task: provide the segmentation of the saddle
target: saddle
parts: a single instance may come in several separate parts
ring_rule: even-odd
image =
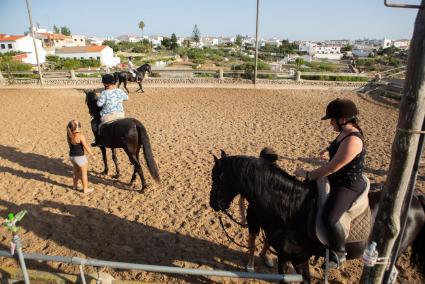
[[[125,118],[123,113],[113,113],[103,117],[104,121],[105,122],[101,122],[98,126],[98,135],[100,136],[104,127],[105,127],[114,122],[118,120],[123,119]]]
[[[357,242],[366,240],[370,234],[371,226],[371,212],[369,206],[368,194],[370,187],[370,183],[367,177],[363,175],[363,178],[366,184],[366,188],[360,196],[354,201],[352,205],[341,217],[339,221],[344,229],[346,243]],[[315,227],[316,236],[322,244],[329,246],[326,228],[323,223],[322,217],[323,213],[324,205],[329,196],[330,190],[330,185],[328,179],[325,177],[317,180],[318,197],[317,202],[317,211]]]

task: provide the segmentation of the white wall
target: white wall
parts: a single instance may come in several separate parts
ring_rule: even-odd
[[[120,58],[115,56],[114,57],[113,50],[109,47],[105,47],[102,51],[98,52],[94,52],[74,53],[59,53],[55,54],[59,57],[64,58],[86,59],[99,59],[101,64],[102,65],[110,67],[118,65],[120,62]]]
[[[32,37],[26,36],[14,41],[4,41],[0,42],[0,52],[3,53],[13,51],[18,51],[28,53],[28,57],[23,59],[23,62],[35,65],[37,64],[34,46]],[[46,61],[46,51],[43,49],[41,40],[36,39],[36,44],[38,51],[38,55],[41,65]],[[4,49],[1,48],[1,44],[5,45]],[[9,48],[9,44],[11,44],[13,48]]]

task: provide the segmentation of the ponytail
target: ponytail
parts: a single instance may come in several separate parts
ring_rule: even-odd
[[[75,120],[72,120],[68,123],[67,128],[67,140],[69,144],[76,144],[76,141],[75,136],[73,132],[79,128],[80,127],[80,123]]]
[[[353,117],[352,119],[347,122],[347,123],[351,123],[356,129],[358,129],[362,136],[364,136],[363,132],[360,126],[359,125],[359,119],[357,117]]]

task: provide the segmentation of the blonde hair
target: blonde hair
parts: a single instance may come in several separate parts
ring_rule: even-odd
[[[73,144],[77,144],[75,134],[74,136],[74,132],[79,132],[80,127],[81,129],[81,123],[76,120],[71,120],[67,125],[67,139],[68,143]]]

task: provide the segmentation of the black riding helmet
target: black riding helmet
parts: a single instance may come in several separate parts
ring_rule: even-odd
[[[337,98],[329,103],[326,109],[326,115],[320,119],[323,119],[321,120],[332,119],[336,119],[345,118],[350,119],[356,117],[359,113],[357,108],[353,101],[352,101],[348,99],[341,99]]]
[[[102,83],[105,84],[114,84],[116,83],[115,78],[112,74],[106,74],[102,76]]]

